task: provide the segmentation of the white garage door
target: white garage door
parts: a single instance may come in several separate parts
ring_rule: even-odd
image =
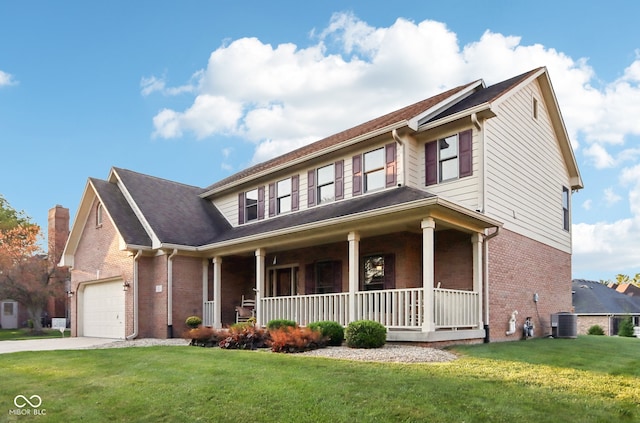
[[[125,294],[122,287],[122,281],[117,281],[113,282],[101,283],[87,285],[84,290],[83,299],[82,321],[83,331],[82,335],[90,337],[119,338],[125,338]]]

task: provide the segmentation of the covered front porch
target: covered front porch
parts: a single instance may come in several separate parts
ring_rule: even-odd
[[[396,219],[372,226],[361,222],[357,230],[333,233],[325,230],[324,234],[309,233],[279,240],[240,254],[217,255],[212,258],[210,268],[212,276],[208,285],[203,283],[203,319],[205,325],[217,327],[233,323],[223,317],[242,295],[256,299],[255,314],[258,324],[263,325],[274,319],[291,319],[302,325],[327,320],[337,321],[344,326],[355,320],[374,320],[388,328],[388,341],[434,342],[484,338],[485,309],[483,304],[486,286],[483,279],[485,229],[493,226],[483,220],[442,213],[433,213],[416,221],[414,216],[398,215]],[[221,294],[229,291],[229,283],[237,288],[233,298]],[[238,278],[235,269],[243,269],[244,277]]]

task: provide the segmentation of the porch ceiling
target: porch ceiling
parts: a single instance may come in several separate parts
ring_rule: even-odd
[[[308,210],[234,228],[228,232],[217,242],[197,248],[201,251],[216,255],[239,254],[253,254],[256,249],[263,248],[273,251],[277,251],[335,242],[345,241],[349,232],[358,231],[362,238],[398,232],[421,232],[421,221],[429,216],[436,220],[436,230],[455,229],[469,233],[480,232],[487,228],[502,226],[502,223],[426,192],[408,187],[398,188],[313,208]]]

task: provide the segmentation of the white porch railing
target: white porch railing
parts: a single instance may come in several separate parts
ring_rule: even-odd
[[[214,301],[205,301],[203,304],[203,326],[213,326],[214,324]]]
[[[371,291],[362,291],[356,293],[356,320],[371,320],[376,321],[389,328],[406,328],[413,329],[422,327],[424,319],[424,308],[423,304],[424,290],[421,288],[413,288],[411,289],[383,290]]]
[[[306,325],[313,322],[329,320],[336,321],[343,325],[348,325],[348,293],[336,293],[332,294],[322,294],[263,298],[261,302],[261,315],[259,321],[266,323],[274,319],[288,319],[296,321],[299,325]]]
[[[374,320],[391,329],[422,329],[427,311],[424,308],[424,288],[419,288],[363,291],[355,293],[355,320]],[[274,319],[291,319],[302,325],[318,321],[329,320],[336,321],[345,326],[349,323],[349,293],[335,293],[333,294],[324,294],[278,297],[268,297],[261,300],[261,315],[258,320],[264,323]],[[478,292],[435,288],[433,317],[436,329],[477,328],[479,324],[479,296]]]
[[[434,306],[435,328],[451,328],[470,327],[477,328],[479,325],[479,293],[472,291],[468,291],[444,289],[436,289],[434,291]]]

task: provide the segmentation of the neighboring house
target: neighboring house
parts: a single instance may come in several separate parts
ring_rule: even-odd
[[[572,281],[573,303],[574,311],[577,315],[578,334],[586,334],[591,326],[598,325],[603,328],[606,335],[617,335],[619,323],[630,315],[633,319],[634,326],[640,326],[640,296],[627,295],[617,290],[615,286],[610,286],[594,281],[577,279]]]
[[[524,318],[534,315],[535,335],[551,334],[550,315],[571,308],[571,193],[583,187],[581,179],[546,68],[539,68],[489,87],[480,80],[463,85],[249,168],[202,189],[114,167],[106,180],[88,179],[62,261],[72,267],[72,333],[78,336],[103,336],[119,338],[181,336],[187,315],[201,315],[208,326],[221,327],[235,322],[235,309],[243,296],[256,299],[256,317],[261,326],[276,318],[290,318],[304,325],[317,320],[333,320],[345,325],[358,319],[373,319],[388,327],[388,340],[438,342],[520,339]],[[507,336],[510,316],[518,310],[517,332]]]
[[[48,248],[47,255],[42,256],[43,260],[50,259],[55,263],[62,253],[69,235],[69,209],[58,205],[48,210],[48,225],[47,232]],[[29,315],[26,307],[13,299],[5,298],[0,301],[0,328],[9,329],[28,326]],[[55,298],[49,298],[47,308],[43,311],[42,320],[43,327],[51,326],[51,318],[70,318],[70,314],[68,298],[66,294]],[[59,281],[65,281],[69,279],[68,269],[58,267],[56,270],[55,277]]]

